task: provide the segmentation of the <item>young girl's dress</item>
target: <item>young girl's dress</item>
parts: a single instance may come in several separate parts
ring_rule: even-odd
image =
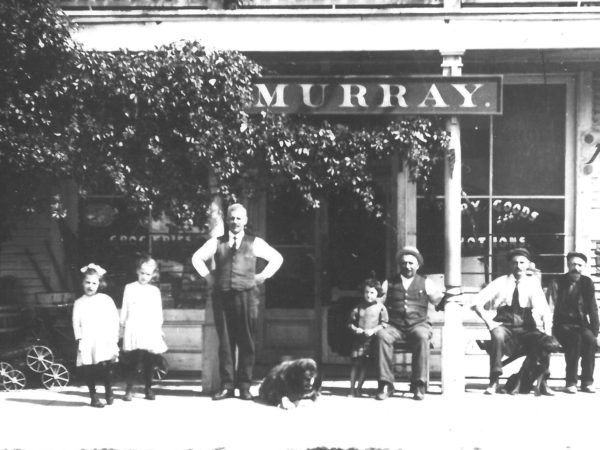
[[[74,302],[72,319],[75,339],[79,341],[76,364],[77,366],[97,364],[106,361],[116,361],[119,353],[118,343],[119,333],[119,317],[117,309],[112,299],[106,294],[98,293],[92,296],[82,296]]]
[[[121,316],[121,325],[123,329],[123,351],[144,350],[158,355],[167,351],[167,347],[163,337],[162,327],[163,323],[162,301],[160,291],[156,286],[149,284],[142,284],[136,281],[125,286]]]
[[[377,327],[378,325],[387,323],[388,319],[388,314],[384,304],[378,301],[373,303],[363,302],[354,308],[350,314],[348,324],[349,328],[354,331],[358,328],[368,330]],[[371,352],[371,343],[374,336],[367,336],[361,333],[356,335],[355,333],[350,358],[369,357]]]

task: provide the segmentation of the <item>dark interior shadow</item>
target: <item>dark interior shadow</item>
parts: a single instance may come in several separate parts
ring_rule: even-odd
[[[202,382],[200,381],[184,380],[163,380],[156,382],[157,387],[166,386],[201,386]]]
[[[10,401],[20,403],[26,403],[38,405],[43,406],[60,406],[77,407],[86,406],[89,402],[79,402],[67,401],[55,400],[47,401],[49,400],[31,399],[11,398],[7,398],[6,401]]]
[[[338,387],[332,386],[334,387],[325,387],[321,389],[321,395],[328,396],[350,396],[350,387]],[[374,388],[362,388],[362,397],[372,397],[376,395],[377,390]]]
[[[163,396],[186,397],[196,397],[207,396],[201,392],[197,391],[184,389],[185,390],[177,390],[165,389],[158,387],[156,388],[152,388],[152,391],[157,395]],[[139,387],[141,388],[134,389],[134,392],[143,392],[143,387]]]

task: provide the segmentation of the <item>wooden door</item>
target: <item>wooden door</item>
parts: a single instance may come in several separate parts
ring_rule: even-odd
[[[266,283],[261,310],[257,343],[258,347],[257,359],[260,365],[272,365],[284,359],[304,357],[319,359],[320,343],[320,326],[317,326],[318,311],[319,269],[321,264],[317,228],[317,215],[314,210],[305,209],[297,196],[290,193],[284,193],[267,199],[265,209],[267,242],[281,252],[285,260],[278,273]]]

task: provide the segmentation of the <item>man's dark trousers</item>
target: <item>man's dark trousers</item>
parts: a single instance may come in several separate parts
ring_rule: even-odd
[[[385,328],[381,330],[377,333],[376,345],[378,370],[380,381],[393,384],[395,378],[393,369],[394,365],[394,343],[402,340],[406,340],[412,352],[411,383],[412,387],[426,385],[426,376],[425,369],[429,355],[429,345],[432,334],[432,326],[427,322],[423,322],[412,326],[402,330],[390,324]]]
[[[595,365],[596,338],[591,330],[585,326],[566,324],[555,325],[553,329],[554,334],[561,345],[563,347],[566,365],[566,375],[565,380],[567,386],[573,386],[577,385],[578,366],[579,359],[581,356],[581,382],[583,386],[593,384],[593,377]]]
[[[255,358],[255,334],[257,326],[258,310],[258,302],[256,296],[256,288],[240,291],[232,290],[222,290],[214,289],[213,294],[213,305],[215,324],[219,340],[219,366],[222,389],[233,389],[237,386],[242,389],[248,389],[252,380],[254,362]],[[236,346],[238,350],[237,374],[235,368]]]
[[[490,373],[490,378],[496,378],[502,374],[502,357],[505,355],[510,356],[518,351],[522,351],[527,355],[530,360],[534,361],[536,368],[536,377],[543,373],[547,373],[549,367],[550,357],[553,347],[552,337],[547,335],[536,329],[520,327],[513,327],[505,325],[501,325],[491,330]]]

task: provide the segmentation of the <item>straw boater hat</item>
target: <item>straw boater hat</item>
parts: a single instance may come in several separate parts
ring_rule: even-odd
[[[397,261],[404,255],[411,255],[415,257],[417,259],[419,266],[422,266],[424,261],[423,257],[417,248],[412,246],[405,246],[398,251],[396,255],[396,259]]]

